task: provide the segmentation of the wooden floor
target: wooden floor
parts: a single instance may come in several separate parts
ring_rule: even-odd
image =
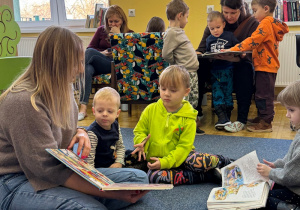
[[[231,133],[223,131],[219,131],[214,128],[214,124],[215,124],[217,120],[217,116],[212,113],[210,104],[211,102],[209,99],[206,106],[202,106],[204,115],[204,117],[202,121],[202,125],[201,129],[205,131],[206,134],[211,135],[241,136],[248,137],[269,138],[284,139],[293,140],[296,132],[291,130],[289,126],[289,120],[286,116],[286,109],[279,103],[275,101],[275,116],[273,124],[273,132],[267,133],[256,133],[250,132],[245,129],[237,133]],[[121,112],[119,119],[120,126],[124,128],[134,128],[142,112],[146,105],[139,104],[141,105],[133,105],[133,112],[131,117],[128,116],[128,112]],[[88,126],[94,121],[94,117],[92,113],[91,106],[91,99],[88,108],[88,116],[82,121],[78,121],[78,126]],[[256,108],[253,100],[250,108],[249,117],[250,118],[256,117]],[[237,115],[236,104],[233,106],[235,107],[232,113],[231,121],[235,121]]]

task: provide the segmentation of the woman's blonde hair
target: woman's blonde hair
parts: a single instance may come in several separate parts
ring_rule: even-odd
[[[160,86],[169,87],[179,87],[177,86],[182,85],[186,88],[190,88],[190,76],[188,72],[185,68],[185,67],[177,65],[170,65],[172,66],[168,66],[161,74],[159,78],[159,82]]]
[[[32,106],[38,111],[39,110],[36,104],[36,98],[39,97],[48,109],[55,125],[64,128],[70,127],[72,96],[72,83],[77,76],[80,75],[80,79],[83,80],[84,70],[84,51],[82,41],[79,37],[69,30],[61,27],[51,26],[41,33],[38,38],[34,50],[32,60],[29,66],[22,75],[18,78],[12,84],[0,97],[0,102],[4,99],[9,92],[17,92],[26,91],[33,92],[31,99]]]
[[[126,33],[130,31],[130,29],[128,27],[128,22],[127,17],[122,9],[122,8],[117,5],[111,5],[107,10],[105,14],[105,29],[108,35],[110,31],[110,30],[108,22],[108,19],[115,15],[117,15],[121,20],[122,18],[123,23],[120,29],[121,34],[122,33]]]
[[[277,99],[282,105],[287,106],[293,106],[300,107],[300,80],[298,80],[289,85],[281,91],[278,95]]]

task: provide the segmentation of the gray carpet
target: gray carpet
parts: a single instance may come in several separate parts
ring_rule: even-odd
[[[236,159],[256,149],[260,162],[263,158],[270,161],[272,161],[284,157],[288,150],[291,140],[270,139],[260,138],[238,137],[211,135],[205,135],[201,136],[196,136],[194,144],[196,148],[196,151],[223,155],[231,158]],[[165,210],[200,209],[198,210],[206,209],[206,201],[212,188],[218,186],[215,184],[206,183],[202,184],[176,186],[173,190],[155,191],[151,191],[139,201],[137,203],[126,208],[127,210],[156,209]],[[126,149],[133,149],[133,130],[128,128],[122,128],[121,131]]]

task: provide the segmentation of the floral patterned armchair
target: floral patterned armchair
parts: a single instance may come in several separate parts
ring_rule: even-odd
[[[112,53],[114,60],[114,69],[116,76],[116,83],[117,87],[115,87],[121,96],[121,102],[125,104],[129,104],[129,115],[131,115],[131,108],[130,104],[137,103],[137,104],[144,103],[150,103],[159,99],[158,79],[162,71],[169,65],[162,57],[163,37],[163,33],[155,32],[149,33],[125,33],[115,34],[110,36]]]

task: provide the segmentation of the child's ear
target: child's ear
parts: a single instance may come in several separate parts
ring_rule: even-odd
[[[117,117],[115,118],[118,118],[121,111],[121,110],[120,108],[117,112]]]
[[[188,96],[189,92],[190,94],[191,89],[189,88],[187,88],[186,91],[185,96]]]
[[[181,12],[177,14],[176,17],[179,21],[180,19],[183,15],[183,13]]]
[[[95,110],[93,106],[92,109],[93,115],[95,115]]]
[[[266,12],[270,12],[270,7],[267,5],[264,6],[264,11]]]

